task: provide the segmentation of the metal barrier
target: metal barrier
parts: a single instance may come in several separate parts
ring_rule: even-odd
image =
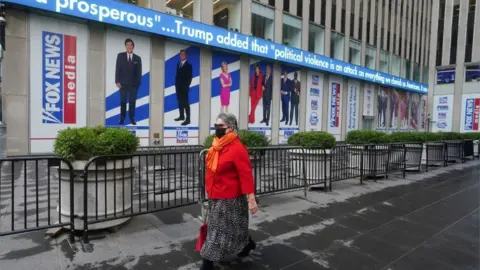
[[[176,146],[141,146],[137,148],[137,152],[142,152],[140,153],[147,152],[156,152],[163,151],[161,152],[186,151],[196,151],[201,152],[204,148],[204,146],[200,145],[182,145]]]
[[[74,201],[73,168],[71,163],[63,159],[52,156],[35,156],[31,157],[19,157],[0,159],[0,236],[9,235],[46,229],[60,227],[70,227],[70,240],[74,241],[74,233],[75,228],[74,223]],[[62,179],[59,179],[59,173],[62,173]]]
[[[331,152],[329,164],[329,175],[330,173],[329,182],[329,189],[332,190],[332,182],[335,182],[348,179],[361,177],[360,178],[362,182],[363,176],[363,158],[364,158],[362,145],[348,145],[344,144],[342,145],[338,145],[331,149]]]
[[[430,166],[438,166],[443,165],[443,167],[447,167],[447,144],[444,142],[427,142],[425,145],[426,168],[427,173],[428,171]]]
[[[473,140],[464,140],[463,143],[463,149],[462,158],[462,162],[465,162],[467,158],[471,158],[473,160],[475,159],[474,148],[474,144]]]
[[[273,147],[249,148],[250,159],[252,164],[256,190],[256,195],[262,195],[271,194],[293,190],[304,189],[305,196],[306,194],[307,184],[305,174],[307,167],[305,164],[305,150],[299,147],[289,147],[283,146],[281,147]]]
[[[89,191],[84,193],[83,204],[83,217],[84,242],[88,244],[88,232],[90,226],[102,226],[99,223],[129,218],[135,216],[198,203],[201,199],[202,185],[199,176],[199,152],[195,150],[185,151],[167,151],[138,153],[131,155],[100,156],[92,159],[85,165],[84,174],[83,189]]]
[[[464,161],[463,159],[463,155],[464,141],[460,140],[455,140],[457,141],[446,141],[444,142],[446,146],[446,155],[445,153],[446,162],[455,162],[458,160]]]
[[[406,142],[405,144],[404,142],[406,152],[405,155],[405,168],[406,170],[415,171],[421,171],[422,159],[423,152],[424,148],[424,144],[420,142]]]

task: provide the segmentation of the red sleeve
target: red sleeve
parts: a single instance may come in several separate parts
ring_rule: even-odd
[[[247,195],[245,194],[250,194],[255,192],[253,175],[252,171],[252,167],[249,156],[248,152],[245,146],[238,141],[238,145],[235,150],[237,154],[233,160],[237,171],[239,175],[242,194]]]

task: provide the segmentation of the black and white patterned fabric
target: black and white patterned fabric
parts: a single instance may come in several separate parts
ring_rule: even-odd
[[[207,219],[207,237],[201,252],[201,258],[212,261],[219,261],[227,256],[239,253],[249,242],[249,234],[248,227],[249,221],[248,202],[246,196],[233,199],[219,200],[209,200],[209,211]]]

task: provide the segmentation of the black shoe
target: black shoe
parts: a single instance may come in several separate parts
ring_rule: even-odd
[[[201,268],[201,270],[214,270],[214,265],[213,261],[211,261],[203,259],[203,264]]]
[[[251,251],[256,249],[256,243],[251,239],[253,238],[249,237],[249,242],[240,253],[237,254],[238,257],[242,258],[247,257],[250,253]]]
[[[133,119],[130,120],[130,121],[132,125],[136,125],[137,124],[135,120]]]
[[[174,119],[174,121],[184,121],[185,120],[184,117],[181,117]]]
[[[263,120],[259,123],[266,123],[266,120]]]
[[[280,122],[284,122],[285,120],[286,119],[281,119]]]
[[[117,123],[120,125],[124,125],[124,120],[121,120]]]
[[[186,120],[180,124],[183,126],[185,126],[190,124],[190,120],[186,119],[188,120]]]

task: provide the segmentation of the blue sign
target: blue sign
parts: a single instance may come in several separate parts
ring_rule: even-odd
[[[321,96],[320,95],[320,90],[317,88],[310,88],[310,96],[315,97]]]
[[[312,100],[311,103],[311,110],[318,110],[318,101],[316,100]]]
[[[314,126],[318,124],[319,122],[319,118],[317,113],[313,112],[310,115],[309,120],[311,125]]]
[[[294,131],[292,130],[285,130],[284,133],[284,139],[288,139],[288,137],[294,134]]]
[[[176,142],[179,143],[188,143],[188,130],[177,130],[176,135]]]
[[[246,35],[234,32],[221,28],[193,21],[172,15],[162,13],[118,1],[92,0],[5,0],[3,1],[81,18],[110,24],[156,34],[224,49],[301,66],[307,68],[328,72],[361,80],[420,93],[428,93],[428,85],[404,79],[393,75],[384,73],[305,51]]]
[[[63,69],[64,52],[63,41],[63,35],[61,34],[47,32],[43,32],[42,37],[42,88],[43,92],[42,94],[43,98],[42,102],[43,108],[43,123],[53,123],[58,124],[63,123],[63,77],[64,70]]]
[[[475,99],[471,98],[467,98],[469,99],[466,99],[466,107],[465,112],[464,129],[466,130],[473,130],[473,125],[474,111]]]

